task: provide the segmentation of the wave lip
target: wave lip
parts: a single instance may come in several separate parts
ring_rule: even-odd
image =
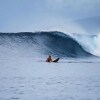
[[[47,55],[52,55],[62,57],[86,57],[93,56],[92,54],[84,50],[84,48],[75,40],[70,36],[65,34],[61,32],[54,31],[52,32],[34,32],[36,33],[28,32],[12,33],[0,33],[0,47],[1,49],[0,50],[2,54],[2,49],[6,49],[5,52],[9,54],[9,52],[10,50],[10,53],[20,54],[19,53],[22,55],[23,53],[23,55],[27,54],[28,56],[28,54],[32,56],[32,55],[36,54]],[[9,50],[7,50],[8,48]]]

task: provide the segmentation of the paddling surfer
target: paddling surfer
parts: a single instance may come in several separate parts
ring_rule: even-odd
[[[50,55],[49,56],[46,61],[47,62],[52,62],[52,59]]]
[[[54,60],[52,60],[51,56],[49,56],[46,61],[47,62],[58,62],[60,58],[58,58]]]

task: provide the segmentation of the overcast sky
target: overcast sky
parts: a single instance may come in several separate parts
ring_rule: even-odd
[[[84,29],[78,25],[79,24],[73,22],[73,20],[90,17],[95,16],[99,16],[100,14],[100,0],[0,0],[0,32],[18,32],[23,31],[21,32],[29,31],[33,31],[31,32],[38,31],[47,31],[51,30],[54,31],[54,30],[70,32],[79,32],[81,31],[85,33]]]

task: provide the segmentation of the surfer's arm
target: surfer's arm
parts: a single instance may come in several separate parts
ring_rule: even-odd
[[[52,58],[51,61],[52,63]]]

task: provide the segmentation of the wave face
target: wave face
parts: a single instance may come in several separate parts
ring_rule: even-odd
[[[32,56],[45,55],[43,56],[51,55],[61,57],[87,57],[92,56],[92,54],[88,52],[84,49],[82,47],[79,43],[70,36],[65,34],[61,32],[56,32],[57,31],[53,32],[34,32],[36,33],[28,32],[12,33],[0,33],[0,55],[4,57],[7,56],[12,56],[10,55],[17,56]]]

